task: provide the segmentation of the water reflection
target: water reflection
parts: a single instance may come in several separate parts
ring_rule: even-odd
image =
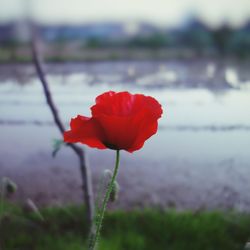
[[[131,61],[109,62],[77,63],[53,64],[47,65],[46,70],[48,74],[55,82],[59,82],[67,84],[76,84],[81,83],[93,85],[107,83],[116,85],[117,83],[128,84],[151,88],[167,87],[174,88],[205,88],[215,91],[233,88],[249,88],[250,78],[249,66],[247,62],[204,60],[194,60],[184,61],[172,60],[170,61]],[[0,82],[3,82],[11,78],[21,84],[29,83],[36,76],[33,65],[1,65],[0,70]]]
[[[48,77],[53,95],[63,121],[67,128],[69,119],[79,114],[89,115],[89,108],[98,94],[111,89],[118,91],[126,90],[136,93],[142,93],[153,96],[158,99],[163,106],[164,113],[159,125],[159,133],[146,143],[142,150],[132,155],[124,154],[124,160],[123,164],[130,176],[138,176],[137,181],[132,178],[127,179],[125,174],[121,169],[121,185],[131,187],[136,191],[123,200],[124,206],[137,201],[145,194],[155,194],[151,198],[165,204],[172,198],[182,208],[200,206],[205,200],[203,195],[207,195],[206,201],[209,206],[218,206],[221,201],[219,192],[223,192],[225,185],[231,190],[237,190],[238,200],[230,201],[230,207],[239,204],[239,199],[244,209],[249,209],[250,200],[243,191],[248,189],[250,181],[246,179],[243,187],[241,176],[250,176],[250,116],[249,112],[250,102],[250,89],[247,84],[248,78],[243,66],[241,75],[239,69],[227,66],[219,68],[217,64],[210,62],[193,63],[190,68],[186,64],[154,62],[122,62],[118,63],[97,63],[69,65],[51,65],[47,67]],[[33,169],[50,172],[50,166],[54,166],[55,162],[50,156],[52,139],[60,136],[53,124],[53,120],[44,98],[41,86],[37,79],[31,66],[27,65],[27,69],[22,66],[15,67],[21,72],[26,72],[27,84],[19,84],[19,79],[11,74],[14,66],[1,66],[0,103],[0,138],[1,142],[0,157],[0,171],[14,175],[11,170],[21,169],[28,174]],[[113,152],[108,152],[89,150],[94,172],[103,165],[110,166],[112,163],[107,155]],[[57,157],[56,163],[69,171],[69,162],[74,162],[74,157],[65,151]],[[166,189],[174,191],[173,197],[166,196]],[[138,181],[143,186],[143,190],[138,188]],[[217,192],[213,194],[213,187],[217,186]],[[98,159],[103,159],[101,166]],[[223,204],[227,204],[226,197]]]

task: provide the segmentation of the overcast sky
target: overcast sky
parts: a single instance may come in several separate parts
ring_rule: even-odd
[[[236,26],[245,22],[250,16],[250,0],[0,0],[0,21],[5,20],[9,20],[23,16],[27,10],[27,6],[30,6],[33,17],[42,22],[51,23],[63,23],[68,22],[73,23],[77,22],[102,21],[147,21],[151,21],[158,24],[166,26],[178,24],[179,22],[193,14],[198,16],[212,25],[217,25],[222,22],[226,21]]]

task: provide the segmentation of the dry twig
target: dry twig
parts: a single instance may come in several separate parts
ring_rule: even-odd
[[[75,153],[78,156],[79,160],[80,169],[83,182],[84,202],[85,200],[86,208],[87,219],[90,230],[91,230],[93,224],[94,214],[94,202],[92,184],[91,173],[89,168],[84,150],[76,145],[72,144],[67,144]],[[32,28],[32,55],[37,74],[40,80],[43,87],[44,94],[46,98],[47,103],[52,113],[55,123],[63,136],[65,129],[63,124],[59,116],[58,111],[52,97],[46,77],[44,71],[42,62],[38,52],[38,44],[37,37],[33,26]]]

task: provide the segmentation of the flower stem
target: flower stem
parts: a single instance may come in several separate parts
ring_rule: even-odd
[[[120,159],[120,152],[118,149],[116,152],[116,159],[115,166],[112,177],[108,185],[104,198],[99,214],[97,215],[96,222],[96,229],[94,234],[90,236],[89,244],[88,249],[90,250],[94,250],[97,243],[99,239],[103,220],[107,205],[110,198],[110,195],[114,186],[115,181],[118,171]]]

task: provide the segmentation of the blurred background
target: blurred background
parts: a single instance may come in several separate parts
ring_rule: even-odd
[[[121,187],[119,200],[112,207],[126,209],[142,207],[155,207],[183,209],[235,209],[239,211],[250,211],[250,205],[250,109],[250,0],[199,0],[181,0],[177,1],[161,0],[100,0],[73,0],[69,1],[49,0],[1,0],[0,18],[0,177],[8,176],[17,183],[19,188],[14,197],[14,201],[23,202],[28,198],[32,198],[38,206],[57,205],[82,202],[81,180],[75,155],[65,146],[54,159],[52,156],[53,140],[62,138],[55,126],[32,62],[29,24],[31,20],[35,24],[40,44],[39,52],[44,59],[46,72],[53,96],[65,126],[69,127],[69,120],[79,114],[90,115],[89,108],[94,102],[96,96],[108,90],[122,91],[127,90],[133,93],[142,93],[153,96],[163,105],[164,113],[159,125],[159,132],[146,143],[143,149],[133,154],[122,152],[120,173],[118,179]],[[113,167],[114,152],[86,148],[89,157],[95,188],[100,176],[105,169]]]
[[[2,0],[1,5],[0,28],[1,34],[0,38],[1,46],[0,62],[13,61],[30,61],[30,54],[28,44],[29,37],[26,23],[31,19],[35,21],[44,45],[44,56],[50,61],[114,60],[136,59],[151,59],[188,58],[196,56],[226,56],[244,58],[249,57],[249,35],[250,23],[249,19],[250,7],[249,1],[245,0],[238,1],[234,0],[229,3],[225,0],[216,1],[200,0],[196,1],[192,0],[176,1],[175,2],[159,0],[118,1],[106,0],[100,2],[83,0],[66,1],[62,4],[60,0],[12,0],[8,1]]]
[[[127,91],[154,96],[162,105],[164,112],[160,120],[158,133],[147,141],[141,150],[130,154],[124,151],[121,155],[121,164],[118,180],[120,186],[119,199],[109,206],[112,212],[106,219],[113,227],[104,227],[101,249],[151,249],[165,249],[169,246],[174,250],[242,249],[250,233],[250,218],[225,218],[224,213],[231,211],[241,213],[250,212],[250,0],[244,0],[90,0],[0,0],[0,179],[7,177],[17,184],[18,190],[7,198],[27,210],[38,212],[37,208],[53,207],[39,214],[37,219],[18,217],[3,217],[0,229],[0,249],[60,250],[81,249],[86,239],[86,227],[82,210],[67,205],[83,204],[82,180],[77,158],[70,148],[62,146],[55,158],[52,153],[62,136],[55,125],[32,60],[31,45],[31,23],[35,29],[38,47],[52,95],[63,123],[68,129],[70,119],[80,114],[88,116],[96,96],[108,90]],[[81,145],[87,154],[91,168],[95,198],[105,169],[113,169],[115,152],[111,150],[95,150]],[[221,210],[222,215],[208,211]],[[164,216],[166,211],[178,211]],[[7,213],[14,212],[7,209]]]

